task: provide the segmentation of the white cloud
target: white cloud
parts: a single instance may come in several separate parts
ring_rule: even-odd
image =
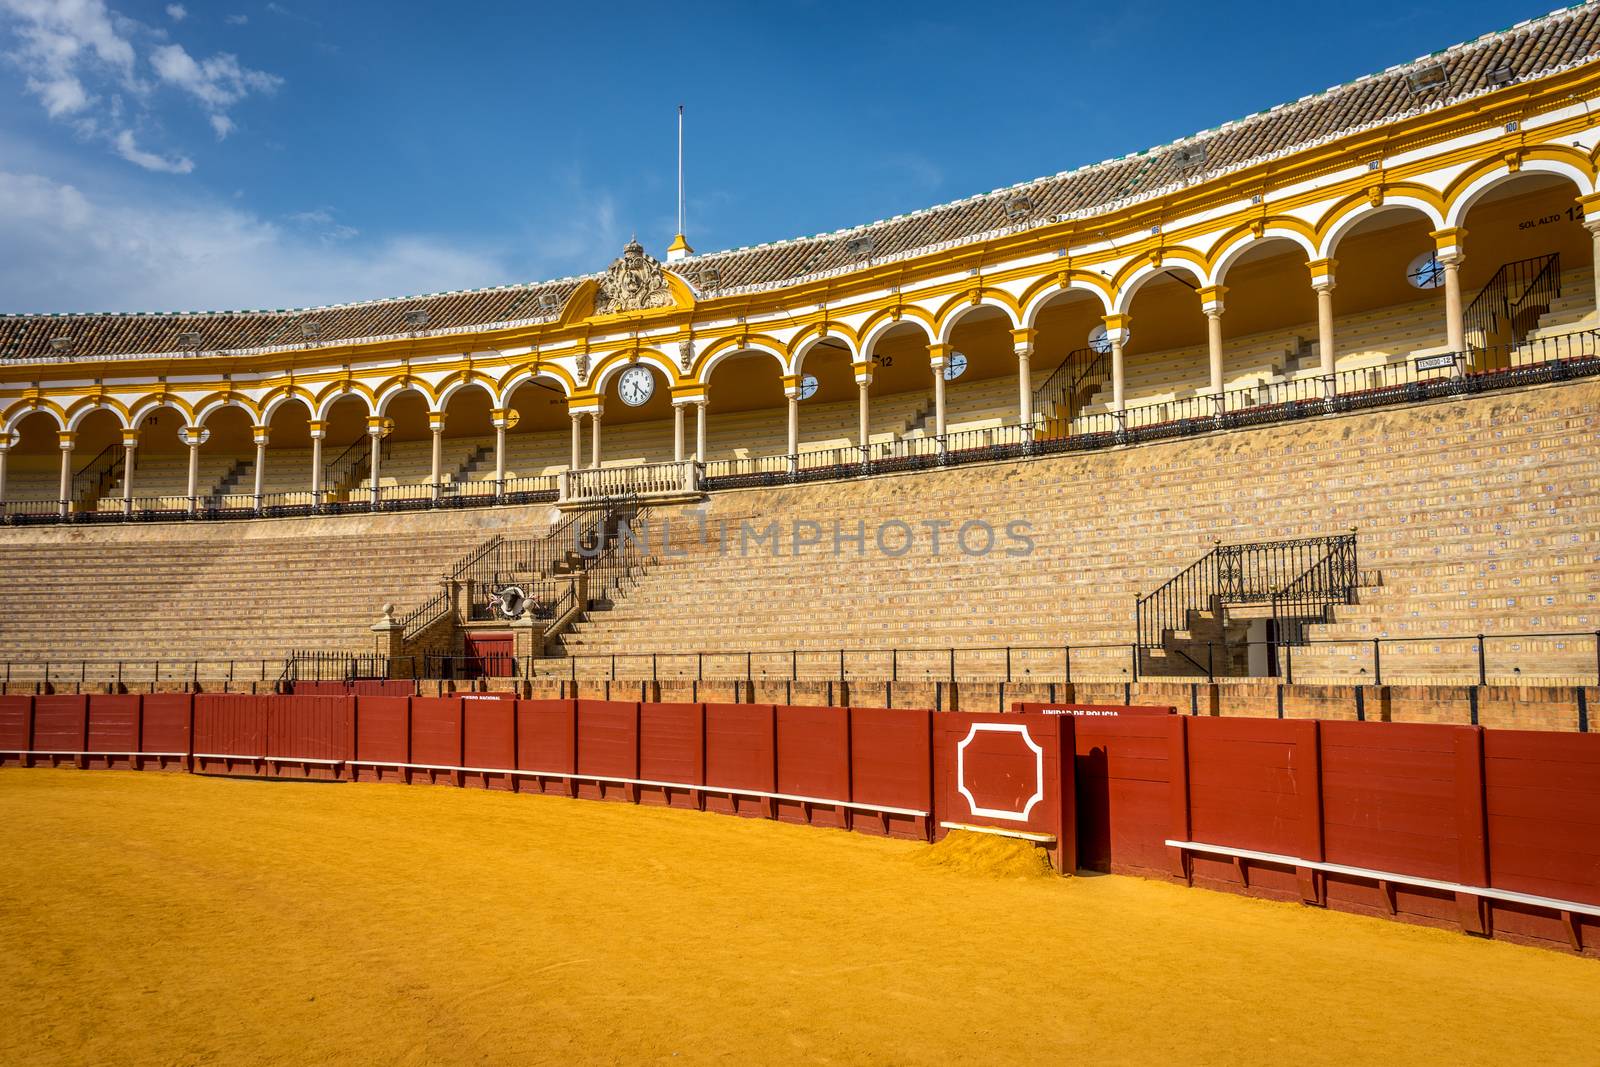
[[[242,26],[248,24],[249,20],[248,15],[244,14],[229,14],[224,20],[226,24],[233,26]]]
[[[145,26],[110,11],[103,0],[0,0],[0,28],[9,30],[17,45],[5,56],[23,72],[26,86],[51,118],[70,123],[81,137],[103,139],[123,158],[146,168],[189,174],[194,163],[178,153],[170,161],[134,148],[130,128],[139,126],[135,119],[151,114],[159,86],[173,87],[197,102],[219,141],[236,128],[227,110],[250,95],[273,93],[284,81],[276,75],[244,67],[234,55],[224,52],[199,60],[178,44],[158,44],[147,57],[157,81],[142,75],[137,41],[164,40],[168,31]],[[165,11],[174,22],[182,22],[189,12],[181,3],[171,3]]]
[[[142,150],[137,146],[133,133],[128,130],[122,130],[115,137],[114,144],[118,154],[126,160],[147,170],[172,174],[187,174],[193,171],[194,167],[192,160],[183,156],[168,158]]]
[[[0,311],[179,310],[304,306],[504,283],[515,277],[504,259],[494,252],[463,249],[425,235],[401,235],[383,240],[331,243],[320,233],[286,229],[228,204],[191,202],[152,203],[109,195],[88,196],[75,187],[38,175],[0,172],[0,246],[8,250],[0,260]],[[332,211],[308,214],[334,222]]]

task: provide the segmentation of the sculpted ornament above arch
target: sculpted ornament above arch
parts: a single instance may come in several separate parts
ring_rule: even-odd
[[[647,253],[636,240],[630,240],[620,257],[612,263],[596,288],[594,299],[594,315],[604,315],[674,306],[674,302],[663,266]]]

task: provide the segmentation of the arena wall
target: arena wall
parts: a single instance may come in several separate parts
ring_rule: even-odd
[[[671,806],[929,841],[956,826],[1026,836],[1055,848],[1058,865],[1162,879],[1600,954],[1600,737],[1434,724],[1203,718],[1171,714],[1172,707],[1033,703],[1004,714],[876,708],[578,699],[519,699],[512,693],[441,697],[203,694],[0,696],[0,766],[119,768],[304,779],[432,783]]]

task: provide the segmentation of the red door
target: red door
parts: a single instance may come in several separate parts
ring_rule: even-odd
[[[506,632],[496,633],[470,633],[465,636],[466,667],[470,677],[510,677],[515,675],[513,634]]]

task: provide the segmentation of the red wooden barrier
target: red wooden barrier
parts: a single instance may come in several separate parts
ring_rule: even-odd
[[[776,792],[775,707],[769,704],[706,704],[706,810],[757,817],[774,817],[774,803],[770,798],[747,796],[717,791],[722,788],[767,793]]]
[[[145,694],[141,699],[141,751],[147,754],[138,761],[140,768],[179,770],[185,768],[188,753],[192,753],[193,695],[184,693]]]
[[[517,701],[518,729],[517,768],[537,774],[521,778],[521,790],[576,796],[576,780],[565,776],[577,773],[577,701],[537,699]]]
[[[42,762],[51,765],[82,764],[84,758],[74,754],[86,752],[88,703],[87,695],[39,695],[34,697],[33,749],[36,763]]]
[[[469,767],[508,772],[516,768],[517,747],[516,742],[517,726],[516,705],[514,701],[495,700],[491,701],[464,701],[462,705],[464,764]],[[467,782],[486,788],[509,790],[514,789],[515,775],[508,773],[480,773],[468,775]]]
[[[362,695],[356,698],[355,747],[355,762],[349,769],[350,776],[356,780],[408,782],[412,779],[407,765],[411,764],[411,699],[407,697]]]
[[[411,721],[410,745],[413,780],[420,778],[429,783],[445,781],[460,785],[464,776],[454,768],[462,767],[462,706],[459,699],[452,697],[414,697],[410,699]]]
[[[802,706],[777,706],[775,712],[776,793],[851,802],[850,710],[845,708]],[[781,820],[848,829],[852,810],[843,804],[832,806],[801,800],[778,799],[776,816]]]
[[[332,780],[343,775],[343,763],[355,756],[355,698],[348,696],[263,696],[267,709],[267,735],[266,754],[269,758],[269,772],[282,776]]]
[[[933,724],[935,836],[942,837],[950,829],[967,829],[1033,839],[1050,848],[1058,870],[1067,875],[1076,869],[1075,762],[1072,717],[1031,713],[984,714],[950,713],[936,716]]]
[[[84,762],[92,768],[123,769],[134,767],[139,746],[141,698],[138,694],[95,694],[88,697],[88,724],[86,749],[90,754]]]
[[[577,706],[577,773],[581,776],[578,783],[578,796],[594,799],[615,799],[632,801],[638,799],[638,786],[632,782],[605,781],[600,779],[620,779],[635,780],[639,778],[639,704],[634,702],[579,699]]]
[[[1105,705],[1014,701],[1011,705],[1012,713],[1035,712],[1050,715],[1069,715],[1075,718],[1133,717],[1168,716],[1176,713],[1175,707],[1167,706]]]
[[[705,707],[698,703],[644,703],[639,706],[639,777],[644,780],[694,786],[705,782]],[[701,797],[700,790],[645,785],[641,787],[641,803],[683,807],[700,807]]]
[[[0,766],[10,764],[23,765],[29,760],[24,754],[32,750],[33,697],[28,695],[0,695]]]
[[[1077,795],[1078,865],[1086,869],[1161,878],[1170,876],[1171,860],[1164,842],[1169,824],[1170,757],[1174,725],[1184,721],[1166,716],[1138,716],[1074,717]]]
[[[917,710],[854,707],[849,710],[852,800],[857,803],[929,813],[923,816],[864,811],[852,818],[852,829],[926,841],[932,834],[932,712]]]
[[[205,773],[254,775],[266,773],[268,698],[239,694],[199,694],[194,697],[193,765],[196,770]]]

